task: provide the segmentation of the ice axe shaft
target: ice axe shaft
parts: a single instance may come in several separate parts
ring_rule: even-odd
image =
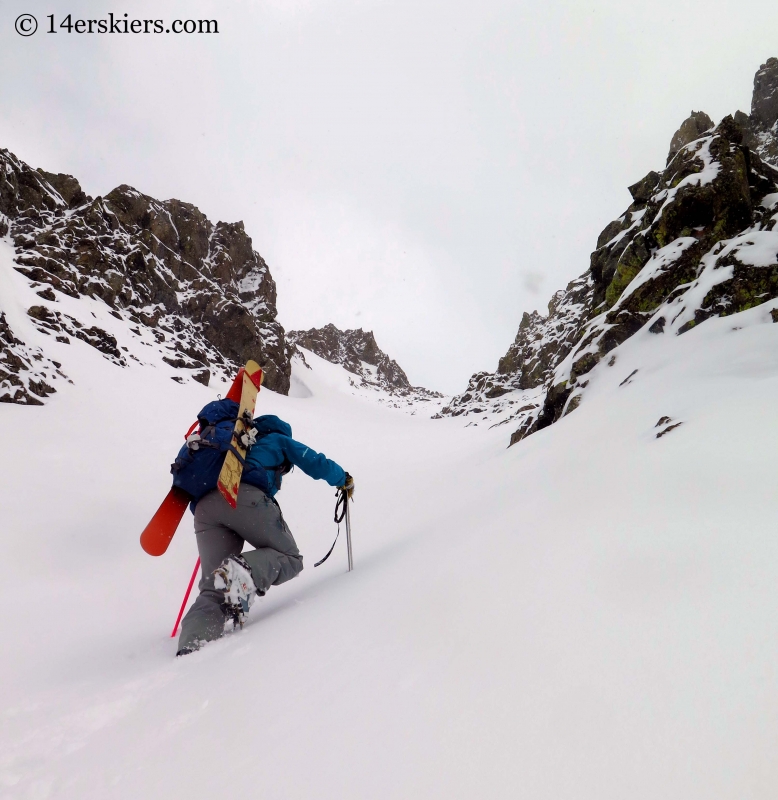
[[[346,496],[345,521],[347,541],[348,563],[348,571],[353,571],[353,566],[352,541],[350,519],[350,505],[348,500],[348,496]]]
[[[171,638],[175,637],[187,603],[199,568],[201,563],[198,556],[195,567],[189,582],[183,601],[174,626],[173,630],[171,634]]]

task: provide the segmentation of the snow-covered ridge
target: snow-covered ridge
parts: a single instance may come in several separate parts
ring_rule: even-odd
[[[515,341],[493,375],[485,372],[474,374],[466,391],[444,408],[441,415],[466,416],[491,425],[511,423],[511,444],[563,417],[583,401],[594,370],[617,364],[621,344],[641,330],[663,336],[683,334],[713,316],[737,315],[763,304],[762,322],[778,322],[778,239],[776,201],[778,189],[778,140],[774,130],[778,117],[778,59],[769,59],[755,76],[752,115],[727,116],[715,127],[704,112],[693,112],[674,135],[666,168],[660,172],[653,171],[629,188],[634,201],[623,215],[603,229],[587,271],[551,300],[548,316],[525,314]]]
[[[514,342],[499,362],[496,373],[479,372],[472,376],[465,392],[455,397],[440,411],[440,416],[473,416],[467,424],[508,425],[520,428],[534,424],[543,406],[546,386],[551,379],[555,368],[577,341],[591,303],[594,287],[591,276],[585,275],[569,284],[566,290],[557,292],[549,303],[547,316],[542,316],[536,311],[524,314]]]
[[[373,390],[382,396],[382,401],[398,407],[405,406],[414,406],[418,403],[428,403],[442,399],[443,395],[435,391],[411,385],[405,373],[398,364],[379,348],[372,331],[365,331],[361,329],[341,331],[331,323],[322,328],[303,331],[289,331],[286,339],[297,347],[311,352],[331,363],[340,365],[349,373],[352,386],[362,389]],[[305,354],[297,350],[304,362]],[[437,410],[440,403],[433,402]]]
[[[207,384],[212,375],[224,376],[233,373],[236,366],[252,357],[265,367],[267,387],[285,393],[289,390],[290,366],[283,329],[276,319],[276,288],[266,263],[254,249],[242,223],[212,223],[195,206],[176,200],[158,201],[122,184],[103,198],[88,198],[74,177],[33,169],[6,150],[0,150],[0,237],[15,269],[37,296],[26,312],[35,329],[46,337],[35,347],[26,339],[19,324],[11,323],[6,312],[14,299],[6,293],[0,302],[0,402],[37,403],[53,392],[67,367],[49,358],[49,340],[68,345],[74,338],[88,343],[119,366],[139,357],[132,343],[119,344],[119,339],[129,338],[154,350],[175,371],[178,382],[193,380]],[[64,298],[99,300],[120,324],[118,335],[97,324],[88,303],[69,303],[67,313],[63,309]]]

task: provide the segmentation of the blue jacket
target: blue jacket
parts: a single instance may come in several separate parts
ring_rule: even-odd
[[[246,469],[262,469],[266,471],[269,488],[268,495],[273,496],[281,487],[282,474],[280,469],[285,463],[297,466],[313,479],[322,479],[332,486],[342,486],[346,481],[345,471],[335,462],[292,438],[292,430],[290,425],[274,415],[263,415],[253,420],[260,438],[250,449],[246,459]]]

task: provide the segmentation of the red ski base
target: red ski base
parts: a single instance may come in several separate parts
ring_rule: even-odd
[[[168,494],[142,533],[140,539],[140,544],[144,551],[153,556],[159,556],[165,553],[187,508],[191,498],[187,493],[177,487],[172,487]]]

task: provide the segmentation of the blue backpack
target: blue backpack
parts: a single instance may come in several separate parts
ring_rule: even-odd
[[[223,399],[208,403],[198,414],[199,429],[196,435],[190,435],[171,466],[173,477],[173,485],[181,489],[192,497],[192,512],[197,502],[206,494],[217,487],[218,480],[227,452],[232,451],[244,467],[245,461],[231,444],[232,437],[239,410],[239,404],[233,400]],[[241,480],[265,491],[269,489],[267,476],[264,470],[250,469],[244,470]]]

